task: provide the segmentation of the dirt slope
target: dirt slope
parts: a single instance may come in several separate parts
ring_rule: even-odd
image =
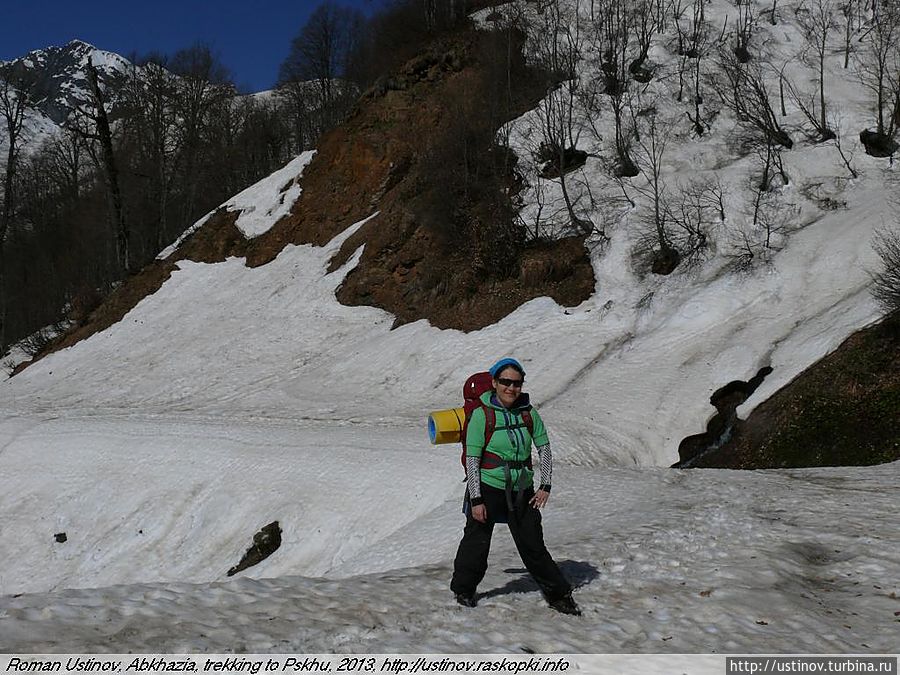
[[[738,468],[742,469],[821,466],[871,465],[900,459],[900,314],[853,334],[836,350],[812,366],[756,408],[747,420],[739,421],[732,439],[720,448],[695,461],[693,467]]]
[[[303,174],[303,192],[289,216],[249,245],[247,260],[251,267],[270,262],[287,243],[324,244],[348,226],[378,212],[344,246],[331,265],[336,268],[365,243],[361,262],[348,276],[336,297],[347,305],[376,305],[396,314],[398,324],[425,318],[440,327],[473,330],[495,322],[529,299],[547,294],[568,307],[589,298],[594,288],[593,272],[581,237],[553,243],[525,243],[513,221],[514,216],[507,192],[515,189],[514,163],[489,141],[502,123],[533,107],[546,91],[545,79],[525,66],[520,57],[508,66],[514,82],[520,83],[504,107],[495,105],[488,71],[495,66],[488,36],[469,31],[442,38],[393,77],[384,80],[363,96],[350,120],[323,137],[316,156]]]

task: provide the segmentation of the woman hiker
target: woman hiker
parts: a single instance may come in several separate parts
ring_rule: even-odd
[[[490,368],[493,390],[481,395],[481,405],[472,412],[467,426],[466,447],[467,492],[465,506],[466,524],[454,563],[451,589],[460,605],[474,607],[477,603],[476,589],[486,573],[493,527],[496,522],[507,522],[521,559],[541,590],[551,608],[566,614],[581,615],[580,610],[572,597],[572,588],[547,550],[543,540],[540,509],[547,503],[551,489],[552,459],[548,437],[542,419],[530,404],[528,394],[522,392],[525,373],[520,363],[512,358],[503,358]],[[537,445],[541,469],[541,483],[536,493],[533,487],[533,471],[531,467],[531,443]]]

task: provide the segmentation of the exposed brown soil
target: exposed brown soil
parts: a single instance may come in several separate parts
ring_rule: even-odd
[[[525,302],[539,296],[549,295],[562,305],[575,306],[591,294],[594,286],[593,273],[581,238],[570,238],[525,250],[518,265],[517,275],[509,278],[484,281],[468,267],[453,268],[457,261],[452,259],[431,262],[412,246],[396,253],[382,250],[368,266],[361,265],[352,271],[337,292],[338,300],[347,305],[373,305],[387,308],[396,315],[395,326],[425,317],[438,328],[455,328],[465,331],[474,330],[499,320]],[[420,240],[422,252],[433,243],[417,232],[412,239],[413,243]]]
[[[473,125],[487,128],[491,136],[500,125],[534,106],[546,90],[546,80],[518,59],[508,69],[517,86],[508,92],[505,114],[483,97],[486,70],[497,65],[485,62],[485,35],[471,30],[440,38],[429,49],[363,95],[350,119],[324,136],[302,178],[303,192],[290,213],[265,234],[247,242],[234,225],[238,213],[217,212],[166,261],[156,261],[126,281],[75,327],[33,359],[71,345],[114,324],[147,295],[155,293],[169,277],[178,259],[214,262],[233,256],[244,257],[252,268],[270,262],[289,244],[323,245],[351,225],[379,212],[347,240],[330,265],[333,270],[347,260],[359,246],[366,245],[360,262],[336,293],[339,300],[347,305],[375,305],[396,314],[398,324],[425,318],[438,327],[474,330],[496,322],[531,298],[548,295],[563,305],[578,305],[594,291],[594,276],[582,238],[528,244],[510,235],[512,212],[508,197],[515,188],[514,157],[495,148],[470,156],[462,171],[472,184],[489,184],[487,190],[467,189],[465,195],[446,186],[448,176],[457,180],[460,173],[442,173],[441,152],[467,142],[466,131]]]
[[[824,466],[871,465],[900,459],[900,316],[895,315],[876,325],[855,333],[836,350],[812,366],[756,408],[746,420],[737,422],[732,440],[696,461],[691,466],[744,469]]]
[[[375,305],[396,314],[398,324],[425,318],[438,327],[474,330],[495,322],[531,298],[547,294],[566,306],[580,303],[594,291],[594,276],[582,238],[513,248],[501,270],[491,269],[478,247],[477,222],[485,229],[510,214],[492,210],[458,195],[452,202],[453,215],[441,213],[431,194],[445,186],[436,185],[431,156],[438,131],[460,125],[460,116],[486,115],[486,101],[471,101],[485,65],[479,62],[481,36],[466,32],[439,40],[430,50],[409,62],[398,75],[366,93],[350,120],[323,137],[316,156],[303,174],[303,191],[291,214],[249,245],[248,265],[267,264],[288,243],[324,244],[352,224],[379,212],[347,240],[331,264],[332,270],[347,260],[359,246],[366,245],[359,265],[350,272],[336,295],[346,305]],[[524,81],[527,74],[520,71],[523,87],[507,116],[496,120],[498,125],[534,106],[545,90],[539,77]],[[464,225],[446,224],[446,220],[467,221]]]

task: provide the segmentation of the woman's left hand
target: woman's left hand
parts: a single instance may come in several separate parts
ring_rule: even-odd
[[[546,504],[549,498],[549,492],[545,491],[539,488],[529,502],[529,504],[535,508],[539,509],[543,508]]]

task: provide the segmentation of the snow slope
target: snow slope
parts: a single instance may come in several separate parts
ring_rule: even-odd
[[[446,585],[461,523],[458,456],[455,448],[428,446],[423,423],[427,409],[452,403],[467,362],[485,363],[501,353],[526,353],[533,392],[588,386],[578,362],[557,368],[553,358],[577,347],[602,313],[587,307],[568,315],[548,301],[534,301],[499,325],[471,335],[433,330],[422,322],[389,332],[390,316],[380,310],[341,307],[332,294],[345,269],[325,276],[322,269],[337,240],[325,249],[290,247],[272,264],[250,271],[237,259],[214,265],[184,263],[158,293],[146,299],[119,324],[67,351],[47,358],[3,385],[0,463],[0,547],[13,557],[1,574],[0,612],[0,649],[15,651],[518,651],[733,651],[888,652],[895,648],[900,549],[895,508],[899,463],[874,468],[745,473],[609,467],[630,462],[616,446],[594,449],[601,439],[625,428],[599,413],[574,421],[559,402],[568,392],[543,406],[559,457],[546,527],[548,543],[574,582],[587,615],[582,620],[551,615],[518,563],[510,541],[499,529],[475,631],[466,610],[451,603]],[[227,583],[223,573],[239,559],[255,531],[274,519],[284,529],[284,543],[272,557]],[[690,327],[675,313],[634,343],[649,357],[698,340],[670,340],[666,326]],[[641,370],[626,344],[597,361],[609,388]],[[652,404],[663,393],[637,378],[618,392],[615,411]],[[836,321],[823,321],[791,345],[816,344]],[[527,331],[539,319],[554,322],[556,330]],[[566,326],[580,326],[568,344],[558,343]],[[707,324],[697,336],[732,334]],[[505,337],[523,330],[522,348]],[[658,408],[666,420],[677,418],[677,410]],[[54,542],[56,532],[67,532],[67,543]]]
[[[712,413],[708,395],[731,380],[751,378],[764,364],[775,368],[743,413],[878,315],[867,293],[871,235],[891,214],[883,193],[889,167],[859,156],[860,180],[835,179],[840,169],[827,149],[803,144],[788,155],[799,218],[769,263],[735,275],[721,250],[695,272],[642,279],[630,265],[633,233],[627,220],[608,224],[609,244],[594,257],[598,291],[580,307],[564,309],[545,297],[529,302],[495,325],[467,334],[415,322],[391,331],[393,317],[380,309],[339,305],[333,293],[359,257],[327,275],[328,259],[359,224],[323,247],[289,246],[271,263],[251,270],[238,258],[211,265],[184,261],[157,293],[144,299],[118,324],[0,383],[0,550],[8,553],[0,574],[0,651],[291,651],[890,652],[896,650],[900,537],[895,507],[900,463],[868,468],[752,472],[668,471],[682,437],[701,431]],[[550,430],[556,461],[553,495],[545,515],[547,544],[575,583],[584,618],[562,617],[545,608],[500,527],[478,610],[452,604],[447,585],[460,527],[461,472],[456,447],[429,447],[424,422],[430,410],[456,405],[465,376],[510,353],[525,363],[529,388]],[[309,160],[303,157],[230,202],[253,237],[272,225],[301,187],[281,191]],[[685,140],[672,160],[672,174],[717,170],[736,187],[751,170],[743,159],[714,169],[727,145],[727,123],[705,142]],[[283,530],[283,546],[268,559],[231,580],[225,578],[260,528],[277,519]],[[848,208],[828,212],[801,194],[801,186],[821,180]]]
[[[319,489],[309,493],[302,478],[289,501],[304,517],[291,521],[288,504],[270,514],[280,516],[288,534],[282,549],[247,577],[224,581],[222,553],[216,545],[197,543],[190,547],[195,556],[209,558],[216,570],[214,583],[141,583],[0,598],[0,651],[90,652],[325,652],[614,652],[895,652],[897,644],[898,541],[894,508],[900,463],[878,468],[750,473],[621,469],[585,473],[563,465],[545,520],[548,545],[573,583],[585,616],[564,617],[546,608],[516,554],[508,534],[498,528],[480,605],[474,611],[455,605],[447,589],[451,560],[462,524],[458,508],[459,485],[448,478],[445,493],[458,493],[407,524],[415,490],[399,503],[391,492],[377,509],[360,509],[352,489],[330,497],[336,513],[355,514],[354,533],[387,521],[404,528],[358,554],[328,576],[276,573],[302,544],[297,534],[329,523],[328,516],[308,505],[326,497]],[[357,453],[386,453],[378,435],[344,430],[334,435],[337,441],[353,438]],[[247,477],[259,517],[273,504],[262,482],[226,468],[227,475]],[[160,553],[175,557],[178,547],[147,547],[142,572],[151,577]],[[152,522],[148,515],[134,514],[115,525],[134,541],[138,524]],[[86,534],[70,529],[70,543],[55,546],[45,535],[45,553],[56,557]],[[218,506],[219,520],[232,523],[248,505]],[[198,490],[193,513],[215,510],[215,499]],[[108,499],[135,487],[112,479],[101,495]],[[296,429],[296,454],[309,459],[305,429]],[[305,472],[298,464],[274,485],[277,489]],[[389,492],[388,460],[376,473]],[[182,460],[165,473],[171,483],[188,460]],[[447,458],[445,476],[452,476],[454,460]],[[84,559],[84,567],[99,567],[101,562]],[[401,433],[401,446],[413,439]],[[256,425],[256,436],[270,430]]]

